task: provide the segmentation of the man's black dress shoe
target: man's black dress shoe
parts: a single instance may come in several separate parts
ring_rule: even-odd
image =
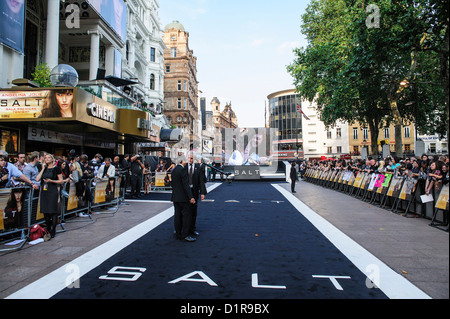
[[[197,240],[196,238],[189,236],[184,239],[184,240],[189,242],[193,242]]]

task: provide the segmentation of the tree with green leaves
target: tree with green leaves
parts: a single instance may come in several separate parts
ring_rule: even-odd
[[[316,102],[318,112],[326,125],[332,125],[338,120],[367,124],[371,132],[372,153],[377,154],[377,139],[379,129],[392,123],[395,125],[396,155],[402,155],[402,143],[401,128],[409,121],[415,121],[417,126],[429,127],[434,126],[442,134],[442,118],[448,117],[443,90],[436,81],[439,76],[439,53],[434,50],[425,49],[431,40],[436,48],[441,47],[444,27],[432,29],[429,24],[431,15],[436,25],[441,18],[436,13],[436,7],[427,7],[432,1],[401,1],[379,0],[375,6],[361,0],[313,0],[302,17],[302,31],[308,39],[308,47],[294,50],[298,58],[287,69],[293,77],[298,93],[310,101]],[[426,104],[421,102],[427,98]]]
[[[36,83],[41,87],[51,87],[53,86],[50,80],[50,77],[51,71],[47,64],[45,63],[41,63],[36,66],[34,71],[32,74],[32,78],[31,80]]]
[[[309,43],[308,47],[294,50],[297,56],[296,61],[287,68],[293,77],[297,92],[306,99],[315,102],[318,113],[326,126],[332,126],[339,120],[345,121],[351,124],[355,122],[368,126],[371,132],[371,153],[377,154],[377,140],[379,129],[384,126],[389,112],[386,101],[383,97],[383,91],[379,89],[381,79],[377,68],[371,61],[370,56],[365,55],[362,51],[367,51],[367,47],[364,43],[355,45],[354,33],[352,29],[355,17],[355,9],[348,6],[344,0],[339,1],[325,0],[312,0],[303,17],[302,31],[306,36]]]

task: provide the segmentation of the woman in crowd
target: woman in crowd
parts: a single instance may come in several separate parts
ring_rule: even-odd
[[[9,172],[5,165],[7,165],[6,158],[5,156],[0,154],[0,188],[5,188],[7,184],[9,181]]]
[[[398,173],[400,169],[401,165],[398,161],[398,158],[396,157],[390,157],[389,160],[389,164],[387,168],[387,171],[394,172],[394,174],[398,174]]]
[[[419,162],[416,158],[415,160],[413,160],[411,172],[411,177],[417,180],[420,176],[420,167]]]
[[[441,172],[437,168],[437,162],[431,162],[428,175],[425,186],[425,191],[426,195],[432,194],[433,198],[434,200],[435,198],[435,187],[439,177],[441,176]]]
[[[59,160],[58,160],[56,164],[60,169],[64,180],[67,181],[69,177],[70,173],[70,170],[67,164],[67,162],[61,159]]]
[[[143,173],[144,183],[144,194],[149,194],[150,190],[151,180],[152,179],[150,167],[149,162],[145,162],[144,167]]]
[[[449,183],[449,164],[447,163],[443,165],[443,171],[442,176],[443,174],[442,183],[444,185],[445,185]]]
[[[40,210],[43,214],[46,222],[47,230],[49,231],[52,238],[55,236],[58,217],[59,186],[64,183],[61,169],[55,165],[55,160],[52,154],[46,154],[44,158],[44,162],[41,170],[36,178],[37,181],[41,181],[39,206],[40,204]]]
[[[166,171],[165,165],[166,165],[165,161],[161,159],[160,160],[159,164],[156,167],[155,171],[158,172],[162,172]]]

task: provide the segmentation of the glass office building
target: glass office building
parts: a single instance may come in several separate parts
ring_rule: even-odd
[[[302,146],[303,142],[302,135],[302,117],[301,113],[297,111],[297,103],[301,108],[302,104],[300,95],[296,94],[294,89],[272,93],[268,96],[269,104],[269,124],[271,128],[277,128],[278,130],[279,157],[286,159],[302,158],[303,156]]]

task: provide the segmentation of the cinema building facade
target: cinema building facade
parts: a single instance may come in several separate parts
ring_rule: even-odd
[[[159,125],[168,121],[161,121],[164,98],[163,86],[164,78],[164,45],[157,12],[159,8],[158,0],[145,1],[141,0],[111,0],[107,2],[98,0],[75,1],[43,0],[13,1],[10,7],[7,0],[0,5],[2,21],[15,21],[15,30],[23,30],[19,33],[6,33],[7,28],[2,23],[0,37],[0,147],[12,155],[34,151],[47,151],[57,155],[63,155],[73,148],[78,153],[90,154],[101,153],[104,157],[117,154],[138,153],[139,142],[160,147],[165,141],[160,139],[160,130],[171,128]],[[51,70],[58,65],[64,64],[72,66],[79,75],[78,85],[69,87],[42,88],[28,81],[36,66],[45,62]],[[55,94],[66,95],[71,92],[71,114],[62,116],[43,112],[51,103],[55,104]]]
[[[104,157],[118,154],[137,153],[136,144],[150,142],[159,143],[159,127],[153,125],[153,117],[150,113],[141,110],[123,109],[78,87],[54,88],[43,89],[39,88],[26,88],[19,86],[0,90],[0,124],[2,148],[12,156],[22,153],[28,153],[35,150],[50,152],[57,155],[66,155],[72,148],[79,154],[83,153],[90,154],[101,153]],[[52,115],[46,116],[43,110],[48,108],[52,100],[52,96],[66,94],[72,96],[72,116],[65,117]]]

